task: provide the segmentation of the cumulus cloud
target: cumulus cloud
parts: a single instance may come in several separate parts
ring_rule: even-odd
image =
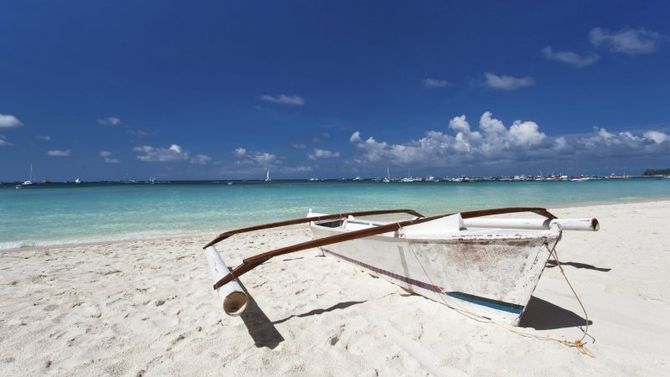
[[[493,117],[492,112],[484,112],[480,118],[476,129],[471,126],[465,115],[457,116],[449,120],[448,129],[452,132],[429,131],[421,138],[404,143],[392,144],[369,137],[365,140],[360,136],[351,141],[355,144],[357,154],[354,160],[360,163],[381,162],[397,165],[410,165],[414,167],[455,167],[465,165],[476,165],[523,162],[554,159],[559,155],[569,158],[580,156],[621,156],[652,155],[662,153],[670,154],[670,136],[660,131],[649,131],[641,133],[624,132],[612,133],[603,128],[596,128],[591,134],[554,137],[547,136],[536,122],[528,120],[516,120],[508,127],[500,120]]]
[[[350,139],[350,143],[351,141],[352,143],[361,141],[360,131],[356,131],[351,135]]]
[[[426,88],[442,88],[451,85],[448,81],[439,79],[430,78],[426,78],[422,80],[423,86]]]
[[[138,154],[137,159],[146,162],[187,162],[193,164],[199,164],[201,165],[206,164],[212,160],[209,156],[202,154],[196,154],[194,155],[184,150],[179,144],[173,144],[166,148],[154,147],[146,145],[135,147],[133,150]]]
[[[498,90],[511,91],[519,89],[526,87],[534,86],[536,84],[534,79],[528,76],[520,77],[515,77],[507,75],[497,75],[493,73],[487,72],[485,74],[485,85],[490,88]]]
[[[45,141],[50,141],[52,139],[51,136],[47,135],[38,135],[34,137],[38,140]]]
[[[309,159],[315,160],[319,159],[338,158],[341,154],[338,152],[323,149],[315,148],[312,153],[308,154]]]
[[[637,29],[627,28],[617,31],[610,31],[606,29],[596,27],[590,31],[589,36],[591,43],[595,46],[603,46],[614,52],[632,55],[641,54],[648,54],[655,51],[660,40],[668,38],[661,34],[640,28]]]
[[[0,128],[10,128],[19,127],[23,126],[23,124],[19,119],[12,115],[10,115],[0,114]]]
[[[112,153],[108,151],[103,150],[99,152],[100,157],[102,157],[105,163],[108,163],[117,164],[121,162],[119,159],[115,158],[112,157]]]
[[[579,68],[588,66],[593,64],[599,60],[599,56],[593,53],[582,55],[569,51],[558,51],[554,50],[551,46],[547,46],[541,50],[542,53],[547,59],[557,61],[566,64],[574,66]]]
[[[263,101],[279,104],[293,106],[302,106],[305,104],[305,100],[301,97],[296,95],[289,95],[282,94],[278,95],[263,95],[259,98]]]
[[[69,149],[65,149],[67,150],[50,150],[45,153],[49,156],[56,157],[67,157],[71,155],[71,150]]]
[[[290,143],[291,147],[295,149],[305,149],[306,147],[307,146],[303,143]]]
[[[658,131],[655,131],[651,130],[653,131],[648,131],[643,134],[643,135],[646,139],[651,140],[658,144],[660,144],[670,140],[670,138],[666,133]]]
[[[98,119],[98,123],[102,125],[111,126],[118,126],[122,124],[121,118],[114,116]]]

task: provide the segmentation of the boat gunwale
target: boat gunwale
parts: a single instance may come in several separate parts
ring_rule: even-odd
[[[222,233],[203,247],[204,251],[220,242],[236,234],[249,232],[304,223],[315,223],[323,220],[342,219],[359,215],[368,216],[397,213],[405,213],[417,216],[416,218],[380,226],[376,229],[371,228],[352,231],[274,249],[243,259],[242,263],[233,269],[226,275],[212,285],[215,290],[236,279],[274,257],[312,248],[316,248],[332,244],[388,233],[397,232],[405,226],[417,225],[456,214],[456,213],[436,215],[425,217],[414,210],[408,209],[393,209],[391,210],[377,210],[339,213],[334,215],[319,214],[306,217],[236,229]],[[515,213],[524,212],[532,212],[549,219],[556,219],[557,217],[545,208],[537,207],[506,207],[459,212],[463,218],[468,218]],[[539,239],[534,236],[528,239]],[[462,243],[466,241],[455,241]]]
[[[525,241],[534,240],[542,241],[542,243],[547,243],[551,240],[557,240],[560,236],[560,231],[551,229],[539,231],[535,234],[514,233],[508,230],[489,228],[485,229],[500,230],[508,234],[496,234],[482,233],[465,235],[458,232],[447,234],[439,238],[432,238],[432,236],[423,238],[407,238],[398,236],[398,231],[393,232],[393,236],[384,234],[365,237],[355,240],[366,240],[366,239],[378,241],[393,242],[427,243],[444,244],[456,244],[466,242],[469,244],[490,244],[493,242]],[[332,233],[331,235],[348,233],[352,231],[340,227],[334,228],[321,226],[316,223],[310,223],[309,227],[312,229],[317,229]],[[344,241],[345,242],[350,242],[354,240]],[[485,237],[480,237],[483,235],[488,235]]]

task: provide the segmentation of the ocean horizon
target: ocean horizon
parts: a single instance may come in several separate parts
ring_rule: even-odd
[[[426,214],[508,206],[564,207],[670,198],[670,179],[596,180],[581,182],[560,181],[486,182],[457,183],[453,182],[385,183],[370,181],[342,181],[334,180],[311,182],[303,180],[247,181],[181,181],[154,184],[132,183],[96,183],[39,185],[19,190],[10,185],[0,185],[0,250],[16,248],[67,243],[93,242],[177,235],[198,232],[215,234],[234,227],[305,216],[309,209],[319,212],[331,213],[360,210],[396,208],[412,208]]]

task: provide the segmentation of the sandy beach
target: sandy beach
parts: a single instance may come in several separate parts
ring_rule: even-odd
[[[558,250],[566,273],[585,304],[591,324],[586,346],[594,358],[556,342],[518,335],[496,325],[477,322],[432,301],[408,293],[382,279],[376,279],[355,266],[311,250],[274,259],[241,278],[255,301],[242,317],[227,317],[218,304],[201,247],[215,235],[8,250],[0,253],[0,375],[218,376],[239,376],[454,376],[463,375],[640,376],[669,375],[670,301],[670,240],[667,236],[670,200],[556,209],[558,217],[598,217],[602,231],[595,233],[566,232]],[[581,337],[584,315],[555,265],[548,264],[518,330],[525,333],[571,340]],[[260,234],[239,235],[221,244],[219,249],[233,265],[256,252],[311,238],[305,227]]]

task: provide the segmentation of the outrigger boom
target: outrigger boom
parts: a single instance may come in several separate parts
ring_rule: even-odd
[[[507,207],[436,215],[427,217],[416,211],[409,209],[398,209],[348,212],[328,215],[308,213],[308,217],[252,226],[224,232],[204,246],[209,263],[213,281],[213,288],[217,290],[223,302],[224,311],[231,315],[239,315],[244,311],[248,299],[245,292],[237,281],[239,277],[274,257],[317,247],[346,259],[350,259],[322,247],[350,241],[366,239],[370,240],[377,236],[394,233],[394,238],[400,238],[398,231],[404,228],[429,223],[423,226],[434,230],[446,226],[442,223],[457,216],[459,222],[455,231],[468,228],[506,228],[539,230],[558,229],[558,240],[561,230],[598,230],[599,226],[597,219],[559,219],[544,208],[532,207]],[[230,271],[222,261],[214,245],[232,236],[238,234],[299,224],[310,223],[316,236],[316,228],[322,228],[319,234],[333,234],[327,236],[261,253],[244,259],[242,263]],[[376,223],[370,222],[361,228],[344,229],[346,221],[356,222],[358,217],[394,214],[410,214],[413,219],[386,223]],[[516,213],[531,212],[544,217],[539,219],[481,218],[487,216]],[[326,224],[334,224],[342,227],[336,232],[331,232],[331,226]],[[419,242],[426,243],[426,239]],[[354,261],[360,265],[364,264]]]

